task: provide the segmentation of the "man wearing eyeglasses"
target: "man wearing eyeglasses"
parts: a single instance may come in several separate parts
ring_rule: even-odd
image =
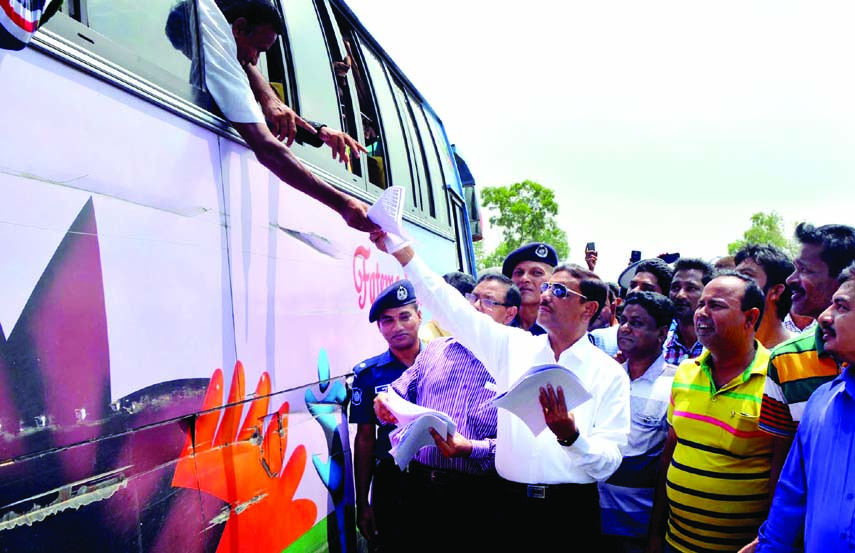
[[[498,533],[488,529],[495,523],[495,492],[498,482],[495,466],[497,409],[489,405],[496,393],[496,381],[474,355],[452,336],[432,340],[416,359],[415,363],[390,385],[393,391],[409,402],[448,414],[457,423],[457,431],[452,436],[432,433],[436,446],[421,449],[407,469],[406,488],[398,492],[414,499],[406,519],[413,522],[411,536],[419,536],[419,528],[444,528],[444,551],[496,551],[500,544],[491,541]],[[488,273],[481,277],[473,291],[464,295],[474,308],[499,324],[508,325],[517,314],[521,300],[519,290],[506,276]],[[374,409],[379,420],[394,424],[398,422],[387,408],[387,393],[381,393],[374,399]],[[395,545],[394,550],[421,551],[421,543],[409,540]],[[447,526],[447,521],[471,520],[471,524]],[[435,550],[436,543],[425,543],[425,550]]]
[[[540,390],[538,401],[549,430],[534,436],[522,420],[502,409],[497,415],[496,470],[502,478],[496,501],[499,513],[496,526],[508,537],[515,535],[524,538],[529,550],[549,550],[563,540],[594,551],[601,539],[597,482],[608,478],[619,466],[630,428],[628,377],[619,364],[589,342],[586,335],[589,322],[599,312],[607,298],[607,286],[594,273],[575,265],[559,265],[542,287],[538,323],[546,329],[547,335],[537,336],[498,324],[489,317],[474,311],[463,298],[417,256],[410,246],[394,253],[426,307],[468,349],[481,361],[497,382],[497,392],[504,392],[532,366],[558,363],[572,371],[593,397],[568,413],[563,390],[550,385]],[[384,232],[371,233],[371,238],[381,249],[385,248]]]

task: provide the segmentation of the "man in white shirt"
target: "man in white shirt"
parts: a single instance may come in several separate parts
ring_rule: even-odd
[[[205,83],[217,105],[260,162],[285,183],[315,199],[340,214],[348,225],[358,230],[373,230],[377,226],[367,218],[367,206],[359,200],[340,191],[314,175],[279,139],[287,138],[290,145],[298,124],[304,128],[308,126],[301,118],[287,117],[294,113],[280,105],[270,106],[265,99],[265,108],[271,115],[276,135],[267,127],[265,115],[256,100],[256,93],[267,100],[271,98],[269,86],[255,67],[260,54],[270,48],[282,30],[282,21],[275,6],[268,0],[239,0],[221,1],[223,10],[214,0],[198,0],[197,9],[203,54]],[[348,150],[358,157],[361,146],[340,131],[324,127],[316,131],[320,139],[332,148],[334,156],[346,163],[349,159]]]
[[[606,301],[607,285],[589,271],[574,265],[559,265],[543,286],[538,323],[547,330],[547,335],[533,336],[525,331],[500,325],[487,316],[472,309],[466,300],[418,257],[410,246],[394,253],[425,306],[435,318],[481,361],[497,382],[497,392],[504,392],[533,365],[557,363],[571,370],[591,394],[591,399],[568,413],[562,388],[542,387],[539,399],[549,431],[534,436],[522,420],[504,410],[499,410],[495,467],[502,478],[500,495],[502,518],[496,525],[505,532],[523,537],[529,550],[547,550],[564,538],[589,549],[601,539],[597,482],[608,478],[620,464],[630,427],[628,377],[619,364],[589,342],[586,329]],[[371,239],[383,250],[385,233],[372,232]]]

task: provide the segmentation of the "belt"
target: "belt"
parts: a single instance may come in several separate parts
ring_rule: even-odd
[[[409,475],[416,480],[429,482],[435,484],[447,484],[467,482],[477,482],[484,481],[489,475],[471,474],[453,470],[448,470],[436,469],[415,461],[411,461],[408,471]]]
[[[572,483],[562,484],[530,484],[514,482],[506,480],[502,480],[502,488],[506,494],[510,495],[519,496],[535,499],[580,498],[590,496],[594,498],[598,497],[597,483],[579,484]]]

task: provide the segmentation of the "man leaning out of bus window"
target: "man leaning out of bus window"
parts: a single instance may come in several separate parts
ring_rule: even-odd
[[[205,82],[211,95],[224,115],[255,154],[260,163],[289,185],[326,205],[340,214],[349,226],[359,230],[377,228],[367,217],[367,206],[362,202],[336,189],[317,177],[301,163],[279,138],[291,137],[289,121],[317,132],[308,122],[288,114],[291,110],[282,104],[277,107],[270,100],[276,96],[256,67],[260,54],[270,48],[285,27],[279,13],[269,0],[221,0],[222,9],[212,0],[196,0],[203,52]],[[320,126],[319,137],[333,149],[333,157],[349,163],[348,146],[357,158],[360,150],[366,150],[350,137],[339,131]],[[186,13],[185,9],[176,6],[167,22],[166,31],[175,47],[187,53],[180,45],[185,41],[175,29],[176,14]],[[267,126],[264,114],[256,99],[257,92],[270,115],[276,136]]]

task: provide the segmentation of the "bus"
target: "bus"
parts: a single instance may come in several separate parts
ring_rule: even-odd
[[[366,317],[377,292],[404,276],[399,265],[332,211],[285,185],[263,167],[217,110],[199,75],[195,0],[186,0],[192,56],[175,50],[164,29],[177,0],[68,0],[22,51],[0,51],[0,116],[4,130],[0,167],[0,551],[268,552],[356,550],[351,434],[346,415],[353,366],[388,347]],[[277,0],[287,30],[258,64],[282,99],[302,116],[346,131],[370,150],[346,166],[332,159],[328,150],[295,143],[292,150],[322,180],[370,204],[390,185],[406,188],[405,226],[425,259],[438,272],[475,270],[469,214],[478,212],[464,194],[454,152],[438,115],[341,0]]]

